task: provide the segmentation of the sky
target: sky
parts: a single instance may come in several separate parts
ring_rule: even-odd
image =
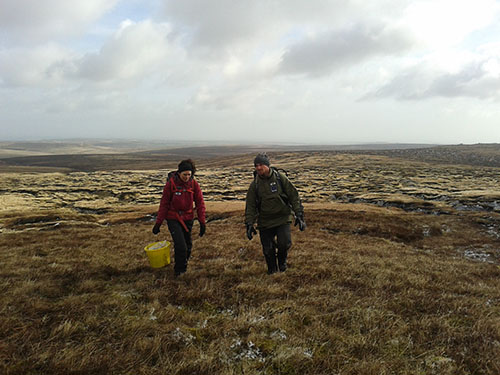
[[[345,144],[382,142],[450,144],[500,143],[500,0],[198,0],[0,0],[0,140],[28,140],[86,138],[201,141]]]

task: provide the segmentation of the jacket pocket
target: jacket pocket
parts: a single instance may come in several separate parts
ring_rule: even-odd
[[[176,211],[187,211],[192,210],[193,206],[193,199],[192,195],[188,192],[183,192],[179,193],[175,192],[173,196],[171,202],[171,207]]]

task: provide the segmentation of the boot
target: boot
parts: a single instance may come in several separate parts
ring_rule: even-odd
[[[285,272],[287,268],[287,264],[285,260],[284,262],[278,264],[279,271],[281,272]]]
[[[277,257],[278,261],[278,267],[280,272],[284,272],[287,268],[287,254],[286,250],[284,253],[278,251]]]
[[[268,269],[267,273],[269,274],[269,275],[277,272],[278,270],[276,259],[276,257],[274,256],[267,256],[265,257]]]

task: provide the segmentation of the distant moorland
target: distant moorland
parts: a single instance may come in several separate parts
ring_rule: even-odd
[[[330,145],[325,146],[317,145],[218,145],[185,146],[180,143],[167,145],[161,143],[133,142],[53,142],[0,142],[0,171],[40,170],[47,171],[84,171],[130,169],[158,169],[181,158],[191,157],[197,159],[206,159],[224,156],[232,156],[265,150],[276,152],[310,152],[325,151],[341,154],[350,153],[379,155],[418,161],[449,164],[459,164],[500,167],[500,144],[489,144],[442,146],[432,146],[417,144]]]

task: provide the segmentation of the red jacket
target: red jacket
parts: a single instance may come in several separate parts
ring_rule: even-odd
[[[187,182],[183,182],[176,172],[173,177],[168,180],[163,189],[163,194],[161,199],[156,222],[160,224],[166,219],[179,220],[182,225],[184,220],[194,220],[193,202],[195,205],[198,219],[201,224],[205,224],[205,206],[202,191],[197,181],[192,178]]]

